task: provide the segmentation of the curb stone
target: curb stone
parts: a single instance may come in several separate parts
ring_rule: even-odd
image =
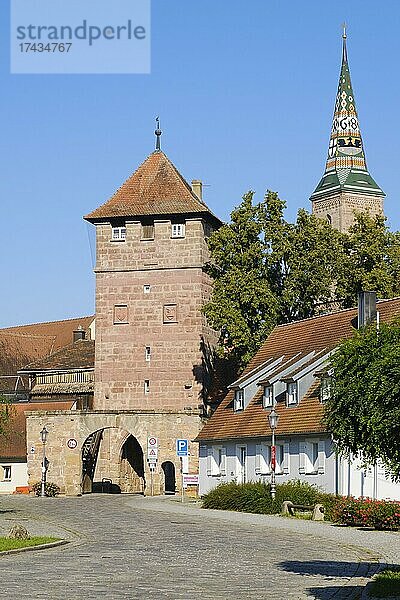
[[[0,551],[0,557],[2,556],[38,550],[43,550],[57,547],[69,544],[70,542],[67,540],[57,540],[59,541],[52,542],[45,544],[41,544],[33,546],[28,546],[20,548],[12,549],[4,551]]]

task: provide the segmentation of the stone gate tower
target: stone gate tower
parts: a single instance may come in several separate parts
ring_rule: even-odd
[[[383,199],[385,195],[368,171],[351,81],[348,63],[346,43],[346,32],[344,29],[343,38],[342,63],[337,94],[325,173],[310,198],[312,205],[312,211],[316,216],[326,219],[338,230],[347,231],[354,221],[354,212],[370,211],[371,216],[383,213]]]
[[[209,298],[212,283],[202,269],[208,258],[206,239],[221,223],[202,201],[201,182],[195,181],[190,187],[160,148],[159,139],[161,132],[157,129],[157,148],[107,202],[85,217],[96,226],[96,268],[95,394],[92,408],[31,414],[27,419],[28,446],[37,442],[44,423],[49,431],[46,452],[50,465],[49,478],[68,495],[76,495],[114,485],[123,492],[164,493],[180,489],[179,462],[176,453],[176,439],[188,439],[190,455],[186,468],[193,473],[198,469],[198,446],[193,441],[202,426],[202,420],[207,410],[207,387],[216,333],[208,327],[200,308]],[[40,480],[40,462],[32,455],[28,457],[30,481]],[[156,464],[151,466],[147,459],[148,439],[157,440]]]
[[[203,352],[207,344],[215,341],[215,334],[207,325],[201,309],[210,292],[210,280],[202,269],[208,257],[206,238],[221,223],[202,201],[201,182],[193,182],[193,190],[163,152],[157,148],[108,201],[84,218],[96,226],[97,251],[96,268],[96,344],[94,409],[101,410],[203,410],[204,386]]]

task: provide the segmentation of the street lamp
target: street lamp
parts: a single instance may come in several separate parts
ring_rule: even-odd
[[[276,467],[276,456],[275,435],[275,431],[277,427],[279,419],[279,415],[276,412],[274,406],[268,416],[269,423],[272,433],[271,456],[271,467],[272,471],[271,476],[271,495],[272,499],[275,499],[276,491],[276,479],[275,475]]]
[[[47,438],[48,433],[49,433],[45,426],[44,426],[40,433],[42,443],[43,447],[43,453],[41,473],[41,497],[45,497],[45,487],[46,481],[47,465],[46,452],[45,450]]]

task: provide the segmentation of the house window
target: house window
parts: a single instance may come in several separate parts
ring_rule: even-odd
[[[207,454],[207,476],[226,476],[226,448],[222,446],[212,446],[208,447]]]
[[[145,284],[143,287],[143,293],[145,294],[149,294],[151,290],[151,288],[150,284]]]
[[[264,408],[268,408],[273,406],[273,386],[271,385],[267,385],[269,386],[264,386],[263,401],[263,406]]]
[[[287,404],[288,406],[292,405],[296,405],[298,402],[298,391],[297,382],[289,382],[287,385]]]
[[[145,351],[145,360],[148,362],[150,362],[151,356],[151,347],[147,346],[146,346]]]
[[[244,390],[236,390],[235,392],[234,405],[234,410],[236,411],[240,411],[244,409]]]
[[[142,240],[153,240],[154,238],[154,223],[143,223],[142,226]]]
[[[319,451],[318,442],[314,442],[310,444],[310,458],[311,468],[313,472],[317,472],[318,470],[318,461],[319,457],[318,453]]]
[[[1,467],[3,468],[3,481],[11,481],[11,466],[9,465]]]
[[[181,223],[174,223],[172,224],[172,228],[171,237],[174,238],[184,238],[185,236],[185,224]]]
[[[118,227],[112,227],[112,241],[124,241],[126,238],[126,227],[124,226],[120,226]]]
[[[150,392],[150,381],[148,380],[144,380],[144,392],[145,394],[149,394]]]
[[[299,472],[302,473],[311,475],[322,474],[325,472],[325,461],[326,459],[325,440],[307,440],[300,443]]]
[[[331,396],[332,388],[332,379],[331,377],[327,375],[322,377],[320,387],[320,399],[321,403],[323,403],[329,400],[330,400]]]
[[[269,474],[272,472],[271,459],[271,446],[266,444],[261,444],[256,446],[255,468],[256,474],[261,475]],[[289,474],[289,443],[276,444],[276,459],[275,474]]]

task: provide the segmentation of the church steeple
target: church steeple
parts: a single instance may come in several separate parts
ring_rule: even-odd
[[[313,212],[318,213],[316,202],[326,198],[339,195],[345,192],[357,196],[358,201],[353,210],[370,210],[376,214],[380,210],[372,205],[368,196],[383,198],[385,194],[370,175],[367,168],[366,160],[352,85],[350,75],[347,52],[347,36],[345,26],[343,30],[342,55],[342,61],[338,88],[335,105],[330,139],[325,171],[322,178],[310,199],[313,203]],[[364,196],[367,200],[364,207],[360,201],[359,195]],[[338,228],[345,229],[348,225],[342,224]]]

